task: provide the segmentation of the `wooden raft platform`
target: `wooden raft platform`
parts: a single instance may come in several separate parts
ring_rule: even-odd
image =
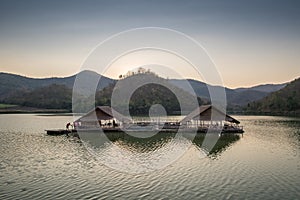
[[[72,130],[60,129],[54,129],[52,130],[45,130],[49,136],[50,135],[56,136],[59,135],[68,135],[68,134],[73,132],[77,132],[76,130]]]
[[[175,133],[180,130],[188,133],[191,132],[203,133],[207,133],[208,132],[208,128],[199,128],[197,129],[193,128],[189,128],[181,129],[177,127],[175,128],[164,128],[160,129],[159,132],[164,133],[162,132],[169,133]],[[54,135],[52,136],[59,135],[68,135],[73,133],[77,133],[77,129],[72,129],[68,130],[64,129],[57,129],[53,130],[44,130],[46,131],[48,135]],[[232,134],[243,134],[244,132],[244,130],[239,128],[234,128],[232,129],[225,129],[219,130],[221,129],[212,130],[214,133],[214,131],[222,134],[227,134],[225,133]],[[102,128],[103,133],[118,132],[123,132],[125,131],[120,128]],[[158,131],[158,130],[150,130],[144,129],[146,130],[140,129],[135,130],[133,129],[127,129],[126,132],[149,132]],[[99,131],[99,129],[80,129],[78,131],[83,132],[88,132]]]

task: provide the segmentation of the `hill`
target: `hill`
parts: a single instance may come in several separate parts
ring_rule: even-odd
[[[112,91],[118,100],[119,108],[118,105],[115,109],[122,113],[124,112],[124,105],[128,104],[122,99],[124,94],[122,93],[124,89],[123,86],[126,85],[130,85],[133,83],[143,82],[146,79],[151,79],[152,84],[147,84],[142,86],[135,90],[130,98],[129,105],[129,110],[131,114],[136,115],[143,115],[148,114],[150,107],[155,104],[159,104],[163,106],[168,114],[181,114],[181,110],[188,113],[195,109],[196,107],[190,108],[192,98],[198,100],[197,105],[201,105],[208,102],[185,91],[171,84],[169,84],[167,80],[150,74],[137,74],[119,81],[121,82],[116,85],[111,85],[98,92],[96,96],[97,101],[97,105],[110,105],[111,101]],[[187,105],[186,108],[181,108],[177,97],[181,99],[184,104]],[[163,86],[158,83],[163,83]]]
[[[287,83],[283,83],[281,84],[264,84],[255,86],[248,88],[236,88],[235,91],[240,92],[248,91],[249,90],[253,90],[262,92],[266,92],[268,93],[277,91],[283,88],[287,85]]]
[[[30,91],[21,91],[12,95],[9,97],[4,99],[3,102],[26,107],[42,108],[51,109],[63,109],[71,111],[72,105],[72,90],[64,85],[53,84],[48,86],[47,86],[35,89],[36,90]]]
[[[167,88],[158,84],[148,84],[137,89],[130,98],[129,106],[131,115],[144,115],[148,114],[150,107],[155,104],[161,104],[165,109],[168,114],[180,114],[181,108],[177,99],[173,92],[175,90],[176,95],[181,97],[188,106],[192,98],[196,98],[201,105],[203,102],[200,98],[194,97],[189,93],[175,86],[169,85],[172,91]],[[31,90],[23,90],[13,94],[2,100],[3,103],[21,106],[27,110],[28,108],[49,109],[62,109],[70,111],[72,110],[72,89],[64,85],[52,84],[47,86],[41,87]],[[111,98],[113,91],[118,92],[123,91],[122,84],[117,85],[113,82],[101,90],[96,93],[96,97],[89,96],[80,98],[82,108],[81,112],[86,112],[92,108],[84,107],[91,104],[86,104],[86,100],[96,100],[95,104],[100,106],[103,105],[110,105]],[[155,82],[164,82],[167,84],[166,80],[153,76],[152,79]],[[138,74],[120,81],[125,81],[138,77],[145,76],[141,74]],[[119,111],[122,112],[123,107],[119,107]],[[19,111],[23,108],[17,107]],[[136,84],[136,79],[132,81]],[[123,99],[121,97],[117,99]],[[191,108],[195,110],[195,107]]]
[[[252,87],[250,88],[240,88],[236,89],[224,88],[226,94],[227,102],[229,109],[238,108],[239,108],[253,101],[255,101],[261,99],[266,96],[271,92],[279,90],[279,88],[283,87],[283,84],[275,85],[271,85],[271,84],[267,86],[265,85]],[[210,96],[207,85],[206,83],[199,81],[190,79],[186,80],[189,82],[191,86],[194,90],[195,94],[200,97],[206,99],[210,99]],[[169,82],[180,88],[186,91],[190,91],[183,84],[183,80],[173,79],[172,79],[168,81],[171,81]],[[222,87],[218,86],[213,86],[211,87],[219,89]]]
[[[257,114],[280,115],[285,115],[300,116],[300,78],[298,78],[293,81],[289,83],[283,88],[278,91],[272,93],[262,99],[248,104],[244,109],[246,113],[253,114]]]
[[[52,78],[40,78],[42,79],[34,78],[30,78],[18,75],[5,73],[0,73],[0,102],[12,95],[13,96],[21,92],[21,93],[25,91],[32,91],[38,88],[46,87],[55,84],[59,85],[63,85],[72,90],[74,83],[77,74],[72,76],[61,78],[54,77]],[[84,71],[79,74],[84,75],[95,77],[101,78],[99,83],[98,85],[98,89],[102,89],[110,84],[115,82],[115,80],[100,75],[94,72],[90,71]]]
[[[19,97],[19,104],[24,104],[25,100],[21,101],[20,95],[24,94],[25,96],[38,89],[48,90],[50,86],[55,84],[57,85],[64,86],[68,89],[72,90],[76,77],[76,75],[85,76],[87,81],[94,80],[98,80],[101,76],[100,82],[97,87],[98,91],[100,91],[110,85],[114,85],[118,80],[111,79],[100,75],[95,72],[89,71],[84,71],[72,76],[61,78],[44,78],[38,79],[34,78],[30,78],[14,74],[0,73],[0,103],[13,104]],[[266,85],[259,85],[254,87],[248,88],[238,88],[236,89],[224,88],[226,93],[228,107],[230,111],[236,111],[240,112],[242,107],[246,105],[251,102],[259,100],[265,97],[272,92],[276,91],[286,84],[280,84],[276,85],[272,84],[268,84]],[[188,79],[187,81],[189,82],[195,93],[198,96],[203,100],[209,101],[210,97],[208,89],[206,83],[196,80]],[[186,80],[171,79],[167,80],[167,82],[177,88],[190,94],[190,90],[185,85]],[[217,88],[222,88],[219,86],[211,86]],[[53,93],[55,91],[51,91],[49,95]],[[105,97],[103,101],[108,101]],[[60,97],[64,98],[64,94]]]

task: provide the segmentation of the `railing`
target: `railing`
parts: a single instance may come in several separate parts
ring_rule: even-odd
[[[100,127],[105,129],[109,129],[113,128],[118,129],[137,129],[135,130],[144,129],[151,129],[155,130],[168,129],[188,129],[200,131],[204,132],[208,130],[213,130],[225,132],[227,131],[230,132],[243,132],[243,126],[241,126],[233,124],[227,124],[223,125],[219,124],[190,124],[192,123],[185,124],[181,124],[181,123],[177,121],[173,122],[169,121],[170,122],[158,122],[144,121],[142,122],[137,122],[118,124],[102,124],[101,126],[93,124],[76,127],[77,129],[98,128]]]

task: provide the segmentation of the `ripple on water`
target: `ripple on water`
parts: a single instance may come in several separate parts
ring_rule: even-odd
[[[201,158],[201,153],[198,145],[194,141],[184,155],[171,164],[152,172],[136,174],[124,173],[105,166],[86,150],[83,144],[72,138],[68,138],[64,136],[52,137],[45,135],[44,130],[48,125],[50,129],[56,126],[63,127],[66,121],[72,121],[68,116],[58,117],[26,115],[22,116],[14,116],[9,119],[9,115],[4,118],[0,115],[0,136],[1,140],[0,151],[0,199],[108,199],[134,199],[138,198],[149,199],[232,199],[240,198],[251,199],[297,199],[299,195],[300,174],[299,141],[299,122],[295,122],[289,118],[259,117],[239,117],[246,130],[243,138],[226,146],[218,153],[216,158],[212,156]],[[131,143],[127,144],[120,140],[115,145],[127,149],[127,156],[140,160],[150,159],[149,167],[164,156],[164,151],[159,152],[164,146],[167,151],[176,152],[187,140],[177,140],[169,146],[158,142],[156,147],[153,143],[145,145]],[[115,146],[106,146],[107,155],[101,158],[118,165],[126,166],[128,160],[123,159],[124,154],[117,154]],[[23,126],[10,124],[13,120],[24,122]],[[153,152],[158,153],[159,157],[153,157]],[[115,155],[113,161],[108,155]],[[128,167],[137,168],[141,165],[132,166]]]

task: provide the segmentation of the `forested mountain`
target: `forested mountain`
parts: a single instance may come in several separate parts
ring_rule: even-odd
[[[131,114],[138,115],[143,115],[148,113],[152,105],[159,104],[163,106],[167,114],[181,114],[181,110],[188,113],[195,109],[196,107],[192,107],[191,99],[197,101],[197,105],[207,104],[208,101],[199,97],[195,96],[188,92],[171,84],[165,79],[151,75],[138,74],[120,81],[122,82],[116,86],[112,85],[109,87],[107,87],[97,93],[96,97],[97,101],[97,105],[111,105],[111,100],[112,92],[114,92],[119,103],[120,107],[117,106],[115,109],[122,113],[123,106],[128,104],[124,101],[123,103],[122,97],[123,97],[122,93],[123,87],[122,81],[126,81],[131,83],[135,83],[139,81],[150,77],[150,78],[153,83],[144,85],[135,90],[130,98],[129,105],[129,110]],[[178,98],[182,100],[181,101],[187,108],[181,108]],[[128,81],[127,79],[132,79]],[[163,83],[163,85],[160,84]]]
[[[283,115],[292,115],[299,116],[300,114],[300,78],[298,78],[286,85],[285,87],[278,91],[272,93],[262,99],[248,104],[245,108],[245,112],[247,113],[260,114]]]
[[[70,97],[76,76],[75,75],[63,78],[41,78],[43,79],[30,78],[18,75],[4,73],[0,73],[0,103],[13,104],[27,106],[46,108],[57,108],[70,109],[71,98]],[[285,86],[285,84],[274,85],[270,84],[268,85],[262,85],[249,88],[242,88],[234,89],[224,88],[226,93],[227,98],[228,108],[232,111],[236,110],[240,111],[242,107],[251,102],[259,100],[265,97],[272,92],[277,90]],[[97,103],[106,104],[110,101],[108,94],[111,92],[111,88],[116,84],[118,80],[111,79],[91,71],[84,71],[79,74],[87,77],[87,81],[101,78],[97,88],[99,97],[99,93],[106,94],[96,100],[99,102]],[[194,90],[195,94],[203,100],[209,100],[210,98],[209,92],[206,84],[200,81],[188,79],[188,82]],[[174,86],[188,97],[191,93],[189,88],[186,87],[186,80],[170,79],[165,79],[165,81]],[[155,89],[153,95],[162,98],[160,102],[165,101],[168,95],[171,95],[162,88],[158,88],[158,86],[152,85]],[[134,105],[140,104],[142,102],[139,102],[133,98]],[[149,99],[153,98],[146,93],[144,95]],[[220,90],[221,86],[211,86]],[[160,94],[161,89],[162,90],[166,97]],[[148,101],[146,101],[145,108],[148,108]],[[148,90],[149,88],[144,87],[144,90]]]
[[[71,76],[62,78],[56,78],[58,77],[50,78],[43,78],[39,79],[35,78],[30,78],[18,75],[5,73],[0,73],[0,102],[12,95],[13,96],[14,96],[18,93],[23,92],[29,92],[34,90],[38,88],[46,87],[52,85],[52,84],[63,85],[70,89],[72,89],[76,78],[76,75]],[[116,81],[112,79],[108,78],[104,76],[101,76],[100,82],[98,85],[98,89],[101,89],[107,86],[112,83],[115,83]],[[90,71],[84,71],[79,73],[82,74],[89,76],[94,77],[96,76],[100,78],[100,75],[94,72]]]
[[[55,109],[65,109],[71,111],[72,105],[72,90],[64,85],[53,84],[48,86],[47,86],[35,89],[36,90],[31,91],[27,90],[25,91],[21,91],[10,96],[6,98],[4,98],[2,102],[4,103],[23,106],[28,107],[40,108]]]
[[[277,84],[279,85],[273,84],[268,84],[270,85],[254,86],[256,87],[246,88],[230,89],[225,87],[224,89],[226,94],[227,102],[228,106],[231,108],[238,106],[240,107],[246,105],[251,102],[254,101],[261,99],[266,96],[271,92],[276,91],[282,88],[286,84]],[[195,92],[195,94],[202,98],[210,99],[210,96],[208,88],[206,83],[199,81],[189,79],[186,81],[188,81]],[[189,91],[189,89],[184,85],[182,80],[171,79],[170,82],[178,87],[183,89],[184,90]],[[218,86],[210,86],[213,88],[219,89],[222,87]]]

